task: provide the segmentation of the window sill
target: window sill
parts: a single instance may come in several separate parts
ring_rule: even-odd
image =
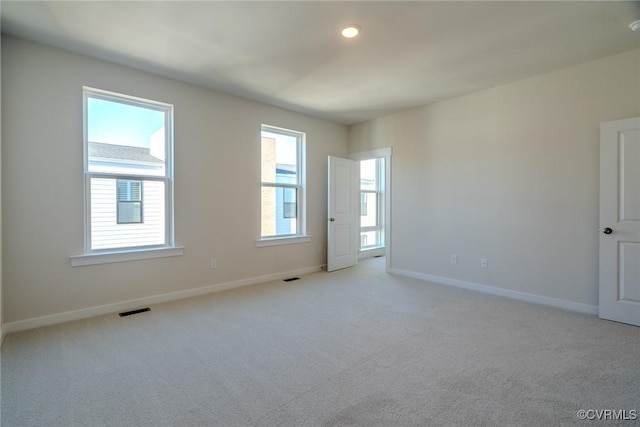
[[[358,259],[362,259],[380,256],[384,256],[386,253],[386,247],[384,246],[377,246],[375,247],[371,247],[363,249],[362,248],[359,252]]]
[[[95,253],[86,254],[70,257],[71,265],[73,267],[111,263],[139,260],[178,256],[183,255],[184,247],[177,247],[156,248],[150,249],[140,249],[124,251],[119,251]]]
[[[262,247],[282,245],[291,244],[303,243],[311,241],[311,235],[303,235],[301,236],[280,237],[266,238],[260,239],[256,241],[256,247]]]

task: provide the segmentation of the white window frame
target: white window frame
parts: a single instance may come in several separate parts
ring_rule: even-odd
[[[84,215],[85,219],[84,242],[84,254],[71,257],[71,266],[79,266],[182,255],[184,247],[175,246],[174,237],[174,169],[173,130],[173,105],[165,103],[84,86],[83,91],[83,159],[84,181]],[[165,114],[165,176],[101,172],[89,172],[88,127],[88,98],[93,98],[161,111]],[[118,180],[159,181],[164,182],[165,194],[165,242],[157,245],[134,246],[121,248],[101,249],[97,250],[91,249],[91,178],[104,178]]]
[[[385,260],[385,271],[390,273],[391,269],[392,250],[393,246],[392,241],[392,229],[391,191],[392,151],[392,147],[386,147],[368,151],[349,154],[349,158],[357,161],[378,158],[384,158],[384,165],[383,169],[384,179],[380,182],[383,184],[382,188],[384,195],[383,215],[384,233],[384,247],[377,249],[369,249],[364,251],[360,251],[359,258],[366,258],[374,256],[382,256],[386,255]]]
[[[360,233],[374,231],[378,232],[379,240],[376,244],[369,245],[360,247],[360,251],[364,251],[368,250],[377,249],[385,246],[384,233],[384,223],[383,219],[384,213],[384,193],[383,189],[384,181],[384,164],[385,158],[378,157],[373,159],[364,159],[360,161],[371,160],[376,160],[376,190],[370,190],[360,189],[361,196],[364,194],[376,194],[376,225],[367,227],[363,226],[360,227]]]
[[[256,240],[256,246],[259,247],[308,242],[312,237],[306,234],[306,133],[285,128],[262,124],[260,130],[260,142],[262,138],[263,131],[289,136],[296,138],[297,183],[293,184],[268,182],[261,182],[261,188],[266,187],[277,188],[290,188],[296,190],[296,209],[297,233],[284,235],[262,236]],[[260,212],[259,217],[261,223],[262,216],[262,203],[260,203]],[[259,229],[261,229],[260,222]]]

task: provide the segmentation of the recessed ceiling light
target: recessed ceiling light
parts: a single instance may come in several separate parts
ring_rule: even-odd
[[[640,20],[637,20],[630,24],[629,27],[632,31],[640,31]]]
[[[360,28],[358,26],[354,25],[349,25],[345,27],[344,27],[341,32],[342,36],[346,38],[352,38],[356,37],[359,33],[360,32]]]

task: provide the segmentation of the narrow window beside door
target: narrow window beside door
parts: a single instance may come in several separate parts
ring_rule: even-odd
[[[375,158],[360,161],[360,214],[361,250],[365,250],[377,248],[384,246],[384,215],[383,202],[384,204],[383,189],[384,181],[383,176],[384,158]]]

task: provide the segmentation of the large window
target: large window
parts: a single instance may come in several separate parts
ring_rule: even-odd
[[[360,161],[360,186],[361,190],[360,195],[360,200],[361,250],[384,247],[384,199],[383,194],[384,178],[384,158],[375,158]]]
[[[85,192],[86,206],[86,253],[98,253],[108,251],[128,251],[132,249],[169,247],[173,245],[172,194],[173,185],[172,180],[172,106],[166,104],[88,88],[84,88],[85,129],[84,134]]]
[[[304,227],[305,212],[304,207],[304,134],[299,132],[263,125],[261,131],[261,235],[262,239],[303,236],[305,232]]]

